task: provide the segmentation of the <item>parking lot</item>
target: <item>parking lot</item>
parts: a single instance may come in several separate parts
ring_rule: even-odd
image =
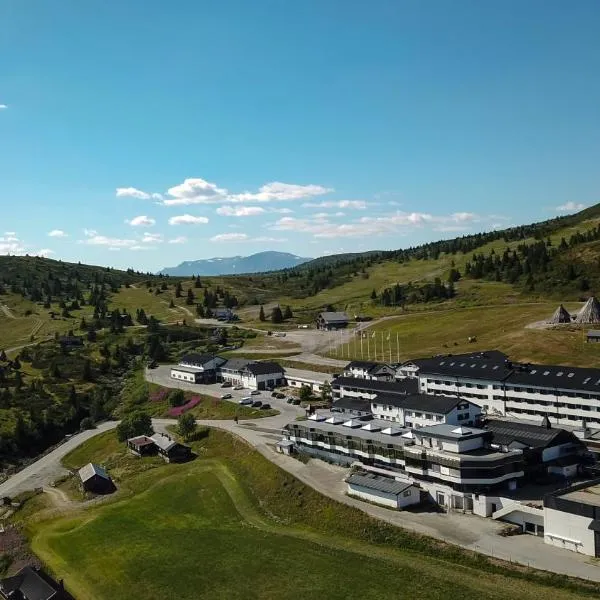
[[[192,391],[214,397],[219,398],[225,394],[231,394],[232,398],[227,401],[238,403],[242,398],[250,397],[254,400],[260,400],[261,402],[270,404],[271,408],[279,411],[282,416],[290,417],[287,422],[291,422],[299,415],[305,415],[305,410],[299,407],[287,404],[286,400],[274,398],[269,391],[262,391],[258,394],[251,396],[249,389],[238,390],[234,390],[233,387],[221,388],[222,383],[210,384],[197,384],[176,380],[170,377],[171,365],[160,365],[154,369],[146,369],[146,380],[153,383],[166,387],[175,388]]]

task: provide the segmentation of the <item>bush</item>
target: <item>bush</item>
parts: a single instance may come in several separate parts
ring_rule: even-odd
[[[189,440],[191,436],[195,433],[197,425],[194,416],[190,413],[186,413],[179,416],[178,423],[178,429],[179,433],[185,440]]]
[[[152,435],[153,430],[151,418],[148,414],[141,411],[137,411],[123,418],[121,422],[117,427],[117,436],[120,441],[125,441],[129,438],[141,435]]]
[[[171,407],[175,407],[183,405],[185,402],[185,395],[182,389],[173,389],[169,394],[168,400]]]
[[[94,421],[89,417],[86,417],[81,421],[80,426],[80,430],[85,430],[94,429],[95,427]]]

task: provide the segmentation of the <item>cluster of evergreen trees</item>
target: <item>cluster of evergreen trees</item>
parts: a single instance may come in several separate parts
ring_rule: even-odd
[[[376,300],[383,306],[399,306],[403,307],[408,304],[423,303],[438,300],[444,300],[449,299],[455,296],[455,290],[453,281],[451,280],[446,284],[442,283],[441,278],[435,278],[434,283],[427,283],[420,285],[416,285],[410,282],[405,285],[397,284],[392,287],[383,289],[378,298],[375,289],[371,295],[371,299]]]

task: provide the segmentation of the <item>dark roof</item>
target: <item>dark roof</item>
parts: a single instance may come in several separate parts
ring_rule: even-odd
[[[61,336],[59,339],[60,343],[65,344],[82,344],[83,342],[83,337],[81,336]]]
[[[143,435],[142,435],[127,439],[128,443],[137,447],[140,447],[154,444],[154,441],[150,437]]]
[[[283,373],[284,371],[282,367],[278,363],[270,361],[264,361],[262,362],[255,362],[247,364],[244,370],[249,372],[254,375],[264,375],[274,373]]]
[[[106,480],[110,480],[110,477],[104,469],[98,465],[93,463],[89,463],[77,471],[82,482],[86,482],[87,481],[96,475]]]
[[[518,422],[491,419],[487,421],[485,428],[493,433],[492,443],[506,446],[513,442],[518,442],[532,448],[544,448],[553,446],[571,441],[578,442],[577,438],[570,432],[560,428],[547,428],[540,425]]]
[[[344,368],[349,369],[354,368],[358,369],[362,369],[369,370],[374,367],[379,365],[381,363],[366,361],[352,361]]]
[[[249,359],[239,358],[230,358],[226,363],[221,366],[221,369],[233,370],[236,371],[241,370],[249,364],[253,362],[253,361]]]
[[[0,588],[6,597],[23,598],[27,600],[49,600],[53,598],[59,598],[58,593],[61,587],[41,571],[38,571],[28,566],[21,569],[17,575],[4,579],[0,581]]]
[[[365,400],[361,398],[344,397],[334,401],[332,405],[332,409],[338,408],[342,408],[347,410],[362,411],[360,412],[371,413],[371,404],[369,400]]]
[[[203,365],[207,363],[216,358],[216,355],[211,353],[197,354],[199,353],[190,353],[192,354],[187,354],[183,356],[180,362],[185,362],[190,364]]]
[[[350,377],[338,377],[332,381],[332,388],[336,389],[340,387],[350,387],[375,393],[379,392],[387,394],[406,394],[418,392],[418,380],[415,378],[406,379],[396,382],[381,381]]]
[[[469,401],[455,397],[451,397],[438,395],[416,394],[410,394],[405,396],[395,395],[379,395],[371,402],[413,410],[421,410],[425,412],[440,414],[447,414],[452,411],[457,404]]]
[[[359,485],[366,488],[394,495],[398,495],[413,485],[411,482],[394,480],[388,477],[379,476],[368,472],[359,472],[349,476],[345,481],[349,484]]]
[[[327,322],[345,322],[349,321],[348,315],[344,312],[321,312],[318,316]]]
[[[600,394],[600,369],[563,366],[553,366],[529,364],[525,365],[515,364],[511,373],[506,382],[507,384],[550,388],[581,390]]]
[[[498,351],[488,351],[484,352],[456,355],[444,355],[431,358],[411,361],[419,367],[419,375],[436,375],[457,376],[465,378],[490,380],[495,381],[502,381],[510,374],[512,366],[506,359],[506,355]]]

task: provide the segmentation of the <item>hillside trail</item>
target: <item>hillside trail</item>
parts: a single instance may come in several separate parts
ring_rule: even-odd
[[[57,508],[68,508],[72,507],[76,503],[70,499],[64,491],[60,489],[55,487],[45,486],[42,491],[47,494],[53,504]]]
[[[17,319],[17,318],[11,311],[9,307],[3,304],[0,304],[0,311],[2,311],[7,318],[13,319]]]

